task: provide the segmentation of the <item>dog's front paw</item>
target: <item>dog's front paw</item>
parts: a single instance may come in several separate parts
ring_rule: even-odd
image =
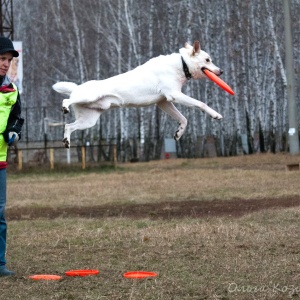
[[[179,134],[179,130],[177,130],[174,135],[174,140],[177,141],[180,139],[181,135],[179,136],[178,132]]]
[[[222,115],[221,115],[217,113],[215,113],[217,114],[211,117],[214,119],[220,120],[223,119]]]

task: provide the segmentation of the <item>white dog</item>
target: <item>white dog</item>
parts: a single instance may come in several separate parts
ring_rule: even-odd
[[[182,87],[190,78],[199,79],[207,76],[201,71],[205,68],[219,76],[224,72],[212,63],[210,56],[204,51],[200,49],[200,45],[199,41],[195,41],[193,46],[186,43],[184,47],[179,50],[180,53],[175,53],[165,56],[161,55],[130,71],[104,80],[93,80],[79,85],[69,82],[59,82],[53,85],[53,89],[58,92],[70,96],[62,101],[62,109],[64,113],[68,113],[71,104],[75,112],[76,122],[65,125],[64,137],[63,142],[66,148],[70,148],[70,136],[73,131],[78,130],[83,130],[94,126],[102,113],[111,108],[116,107],[133,106],[131,107],[147,106],[155,104],[162,110],[179,122],[179,127],[175,133],[174,139],[178,141],[183,134],[187,125],[187,120],[177,109],[173,103],[197,107],[209,114],[212,118],[220,120],[222,116],[204,103],[190,97],[181,92]]]

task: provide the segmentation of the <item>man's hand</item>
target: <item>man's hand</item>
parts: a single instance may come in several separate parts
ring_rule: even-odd
[[[9,132],[8,137],[9,138],[8,141],[8,146],[12,146],[16,145],[19,140],[19,136],[18,135],[16,132]]]

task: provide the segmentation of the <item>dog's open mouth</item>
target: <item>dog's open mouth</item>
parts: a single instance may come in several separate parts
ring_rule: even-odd
[[[208,69],[204,67],[201,69],[203,73],[207,76],[206,72],[204,71],[208,70],[207,71],[212,73],[217,76],[220,76],[222,74],[220,73],[221,74],[216,74]]]

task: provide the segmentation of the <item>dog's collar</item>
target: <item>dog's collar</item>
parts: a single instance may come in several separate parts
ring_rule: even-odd
[[[192,77],[191,73],[190,73],[187,65],[182,56],[181,57],[183,68],[183,70],[187,79],[190,80]]]

